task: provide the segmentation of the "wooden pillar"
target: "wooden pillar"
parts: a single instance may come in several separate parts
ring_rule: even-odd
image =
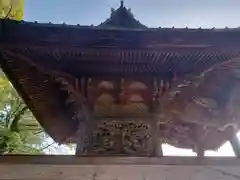
[[[160,104],[161,100],[159,98],[159,86],[158,79],[154,78],[153,78],[151,82],[152,82],[151,87],[152,94],[151,103],[151,109],[150,109],[152,113],[160,113]],[[158,122],[154,120],[153,119],[152,128],[153,133],[154,149],[154,156],[158,157],[162,157],[163,156],[162,143],[160,139],[159,132],[160,131]]]
[[[240,156],[240,142],[236,134],[235,133],[232,137],[232,139],[230,139],[230,143],[231,143],[233,149],[236,156],[237,157],[239,158]]]
[[[158,137],[157,142],[157,143],[155,151],[155,156],[158,157],[162,157],[163,156],[162,143],[160,139]]]
[[[82,111],[80,112],[81,118],[79,118],[78,130],[76,136],[76,140],[77,144],[76,153],[74,154],[78,155],[81,155],[86,154],[89,149],[90,143],[91,143],[92,129],[93,120],[91,117],[91,115],[89,109],[88,110],[87,106],[83,105],[82,107]]]
[[[203,138],[204,136],[204,128],[201,126],[196,126],[195,131],[196,147],[196,149],[197,157],[202,158],[204,157],[205,151]]]
[[[80,124],[79,122],[78,129],[76,136],[76,141],[77,145],[75,154],[78,155],[83,155],[86,147],[85,148],[86,144],[85,146],[86,126],[87,125],[83,122],[81,122]]]
[[[162,157],[163,155],[162,147],[162,143],[159,137],[159,132],[158,125],[157,121],[155,121],[153,120],[151,124],[152,137],[153,143],[153,156],[158,157]]]
[[[93,123],[92,112],[92,107],[91,109],[92,104],[88,102],[90,101],[89,100],[91,93],[88,92],[91,90],[91,79],[87,78],[82,78],[81,81],[81,88],[80,92],[82,92],[82,98],[86,101],[82,100],[82,104],[80,101],[76,107],[77,109],[77,115],[76,117],[78,121],[78,130],[76,136],[76,137],[77,146],[75,155],[82,155],[86,154],[89,150],[90,145],[91,141],[93,127],[94,121]]]
[[[202,143],[198,143],[197,148],[197,157],[202,158],[203,158],[205,153]]]

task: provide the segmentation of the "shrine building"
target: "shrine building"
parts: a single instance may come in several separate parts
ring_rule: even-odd
[[[239,94],[240,86],[240,28],[211,29],[171,28],[149,28],[137,20],[131,11],[122,2],[117,10],[112,9],[110,17],[97,26],[88,26],[29,22],[4,19],[0,20],[0,66],[14,87],[48,134],[59,144],[77,143],[76,155],[117,156],[162,156],[162,149],[161,145],[166,143],[179,148],[193,149],[201,158],[206,150],[216,150],[226,142],[230,141],[237,156],[240,156],[240,146],[235,134],[239,131],[240,119],[240,98]]]

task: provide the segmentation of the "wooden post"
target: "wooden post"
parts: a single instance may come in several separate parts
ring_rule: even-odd
[[[236,156],[237,157],[239,158],[240,156],[240,142],[236,134],[234,134],[232,138],[231,140],[230,138],[230,142],[231,144],[233,149]]]
[[[197,148],[197,157],[202,158],[204,157],[205,152],[204,151],[204,147],[203,149],[202,143],[198,143]]]
[[[85,122],[79,122],[78,129],[76,136],[76,139],[77,145],[75,154],[78,155],[83,155],[86,147],[85,148],[86,144],[85,146],[86,131],[86,127],[87,127]]]
[[[196,145],[196,149],[197,157],[202,158],[204,157],[205,151],[203,139],[204,133],[203,127],[201,126],[197,126],[195,129],[195,133]]]
[[[82,155],[87,153],[85,152],[89,150],[90,140],[91,142],[91,138],[92,132],[91,134],[92,128],[92,122],[90,121],[93,121],[90,115],[89,109],[85,106],[87,105],[82,105],[82,109],[80,113],[83,113],[79,115],[81,115],[81,118],[79,118],[79,122],[77,134],[76,133],[77,142],[76,155]]]
[[[158,124],[157,122],[153,120],[151,124],[152,137],[153,143],[153,156],[158,157],[162,157],[163,155],[162,146],[162,142],[160,141],[159,134]]]
[[[75,108],[76,108],[77,112],[77,116],[76,117],[78,121],[78,130],[76,134],[76,139],[77,145],[75,154],[78,155],[83,155],[89,152],[91,144],[92,134],[94,123],[92,116],[93,106],[91,99],[92,101],[92,91],[91,93],[92,87],[92,79],[83,77],[81,79],[81,84],[80,89],[78,93],[82,95],[78,97],[75,98],[79,98]]]
[[[157,142],[155,154],[156,157],[162,157],[163,156],[162,143],[158,137]]]

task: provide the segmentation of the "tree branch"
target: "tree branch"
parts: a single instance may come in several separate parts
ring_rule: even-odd
[[[8,19],[9,16],[12,10],[12,5],[11,5],[9,10],[7,14],[4,19]]]
[[[22,116],[28,108],[27,106],[26,106],[22,108],[15,116],[10,126],[10,130],[14,132],[19,132],[18,125],[17,127],[19,120],[20,120]]]
[[[50,144],[49,144],[46,146],[40,149],[40,151],[44,151],[43,150],[48,148],[54,144],[56,143],[54,142]]]
[[[39,131],[33,134],[36,135],[40,134],[45,131],[42,130],[40,131]]]

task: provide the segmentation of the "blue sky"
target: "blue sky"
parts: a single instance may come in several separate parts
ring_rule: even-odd
[[[184,26],[193,27],[197,27],[201,26],[206,28],[217,27],[236,27],[240,26],[240,0],[125,0],[125,5],[130,8],[131,8],[136,18],[142,22],[142,23],[152,27],[157,27],[161,26],[166,27],[186,27]],[[109,15],[111,7],[116,8],[120,5],[120,0],[25,0],[25,20],[30,21],[34,21],[60,23],[88,25],[92,24],[96,25],[105,20]]]

